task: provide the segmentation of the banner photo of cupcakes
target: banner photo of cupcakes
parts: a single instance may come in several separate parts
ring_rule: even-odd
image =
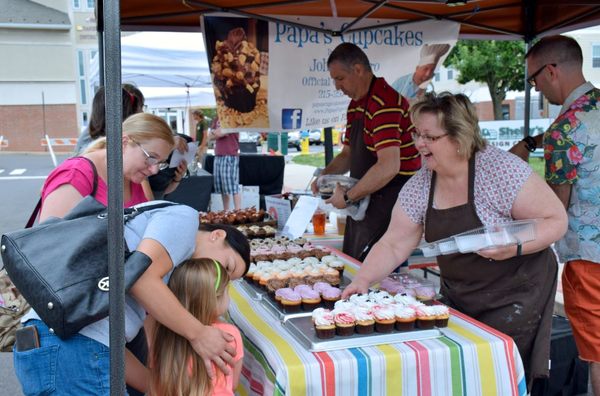
[[[220,17],[204,17],[203,22],[205,34],[206,45],[217,106],[217,110],[222,128],[227,129],[252,128],[269,128],[268,106],[267,102],[268,94],[268,41],[266,40],[268,28],[267,22],[244,18]]]

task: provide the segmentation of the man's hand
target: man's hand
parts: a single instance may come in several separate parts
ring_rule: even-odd
[[[510,152],[521,158],[523,160],[527,162],[528,162],[529,157],[530,153],[527,149],[525,142],[521,141],[517,143],[508,151]]]
[[[324,202],[327,203],[332,204],[335,208],[339,209],[343,209],[347,207],[344,197],[344,193],[346,192],[346,188],[342,187],[338,182],[335,188],[333,195],[328,199]]]
[[[316,178],[311,184],[311,190],[313,194],[314,195],[318,195],[319,191],[318,186],[317,180],[318,182],[318,178]]]
[[[174,136],[175,143],[175,147],[179,152],[183,154],[187,152],[188,150],[187,140],[179,136]]]
[[[227,376],[230,372],[229,366],[233,365],[233,359],[235,355],[235,348],[228,343],[234,340],[233,336],[219,329],[209,326],[203,326],[202,332],[193,339],[189,340],[190,344],[196,352],[203,360],[210,377],[214,378],[215,374],[211,363],[213,363]]]

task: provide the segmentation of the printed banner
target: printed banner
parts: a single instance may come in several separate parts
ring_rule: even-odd
[[[409,100],[414,100],[431,88],[434,71],[443,61],[457,41],[459,24],[452,22],[432,21],[394,25],[388,20],[377,20],[381,26],[373,29],[348,33],[338,37],[286,24],[238,17],[207,16],[203,18],[204,37],[221,125],[225,131],[277,132],[328,127],[345,123],[346,110],[350,99],[337,89],[329,75],[327,61],[329,55],[341,42],[351,42],[362,48],[369,58],[374,75],[383,78]],[[336,31],[354,19],[335,18],[302,17],[302,23]]]
[[[482,136],[492,145],[507,151],[522,139],[524,135],[524,120],[499,120],[497,121],[480,121],[479,124]],[[535,136],[544,133],[554,120],[548,117],[544,119],[530,119],[530,135]],[[543,150],[539,149],[540,153]]]

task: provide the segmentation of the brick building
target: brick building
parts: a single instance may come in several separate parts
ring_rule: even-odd
[[[44,151],[41,141],[45,134],[52,138],[76,138],[82,127],[86,125],[90,100],[86,80],[88,59],[91,53],[96,50],[95,22],[93,18],[94,0],[0,0],[0,86],[0,134],[9,144],[2,150],[15,151]],[[73,146],[54,147],[58,151],[71,151]]]

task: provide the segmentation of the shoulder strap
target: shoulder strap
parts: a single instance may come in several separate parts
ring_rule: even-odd
[[[124,221],[125,223],[134,218],[138,215],[144,212],[152,210],[172,206],[179,205],[181,204],[170,202],[161,202],[155,204],[149,205],[145,205],[141,207],[136,207],[126,208],[124,211]]]
[[[95,197],[97,191],[98,181],[98,176],[97,169],[93,161],[86,157],[82,156],[72,157],[74,158],[81,158],[86,160],[89,164],[92,169],[93,173],[93,184],[92,191],[90,195]]]
[[[95,197],[97,191],[98,181],[98,175],[96,167],[94,163],[89,159],[85,157],[81,156],[73,157],[74,158],[82,158],[86,160],[90,165],[92,169],[93,173],[93,182],[92,191],[90,195]],[[41,196],[37,203],[26,224],[25,228],[31,228],[33,225],[41,209],[42,200]]]
[[[36,205],[27,222],[25,228],[31,228],[33,225],[38,215],[41,208],[42,198],[40,197]]]

